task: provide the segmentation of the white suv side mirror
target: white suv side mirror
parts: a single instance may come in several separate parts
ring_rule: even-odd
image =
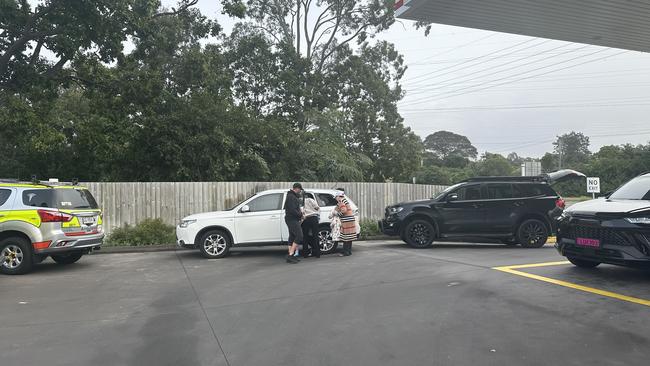
[[[247,205],[245,205],[241,207],[240,212],[243,213],[250,212],[250,207]]]

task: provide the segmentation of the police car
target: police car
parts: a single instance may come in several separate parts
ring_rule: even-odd
[[[29,272],[35,264],[40,263],[49,256],[57,263],[65,265],[75,263],[85,254],[101,246],[104,236],[102,224],[102,213],[92,194],[85,188],[77,185],[76,182],[64,183],[52,179],[47,182],[36,181],[24,182],[13,180],[0,180],[0,272],[4,274],[23,274]]]

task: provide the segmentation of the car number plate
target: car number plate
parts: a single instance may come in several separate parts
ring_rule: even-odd
[[[596,239],[586,238],[576,238],[576,244],[580,246],[596,248],[600,247],[600,240]]]
[[[89,216],[91,217],[81,217],[81,220],[82,224],[89,226],[95,224],[95,217],[93,216]]]

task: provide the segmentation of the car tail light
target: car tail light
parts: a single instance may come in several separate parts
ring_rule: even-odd
[[[68,222],[72,220],[73,216],[62,212],[57,211],[43,210],[37,210],[39,217],[40,215],[41,222]]]
[[[558,198],[556,201],[556,207],[563,209],[565,208],[566,204],[565,200],[562,198]]]

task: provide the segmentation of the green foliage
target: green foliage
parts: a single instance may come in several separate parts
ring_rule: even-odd
[[[369,237],[377,236],[382,235],[381,231],[379,229],[378,224],[376,220],[365,219],[360,221],[360,229],[361,227],[360,238],[362,239],[366,239]]]
[[[160,218],[154,219],[146,219],[135,226],[126,225],[122,227],[115,228],[105,240],[105,246],[134,246],[153,245],[174,244],[176,239],[174,226],[164,224]]]
[[[560,169],[566,166],[573,166],[584,163],[587,161],[591,153],[589,150],[589,144],[590,146],[589,138],[582,133],[571,131],[573,132],[559,136],[553,144],[555,153],[558,157],[559,165]]]
[[[509,176],[516,175],[518,172],[511,162],[501,155],[489,153],[486,152],[483,156],[481,160],[475,163],[473,169],[476,176]]]
[[[445,166],[459,168],[463,168],[469,163],[470,159],[475,159],[478,154],[477,150],[471,143],[467,137],[447,131],[438,131],[427,136],[424,141],[424,145],[426,150],[431,153],[432,157],[441,162]]]
[[[393,45],[372,37],[394,23],[391,0],[332,0],[314,1],[224,0],[224,12],[240,19],[229,35],[222,34],[220,25],[204,16],[195,6],[198,0],[180,0],[173,9],[163,9],[159,0],[47,0],[37,2],[0,0],[0,176],[26,178],[33,174],[43,177],[74,177],[88,181],[225,181],[234,180],[409,181],[415,176],[419,183],[450,184],[474,175],[516,175],[523,157],[488,154],[475,161],[478,153],[467,137],[440,130],[428,136],[424,142],[407,127],[396,106],[403,95],[400,81],[407,67]],[[541,158],[545,171],[558,169],[561,151],[562,165],[602,178],[603,189],[610,190],[649,167],[649,146],[611,146],[591,155],[588,136],[575,132],[558,137],[554,151]],[[577,183],[562,188],[568,193],[582,193],[582,187]],[[123,49],[128,40],[135,48]]]

